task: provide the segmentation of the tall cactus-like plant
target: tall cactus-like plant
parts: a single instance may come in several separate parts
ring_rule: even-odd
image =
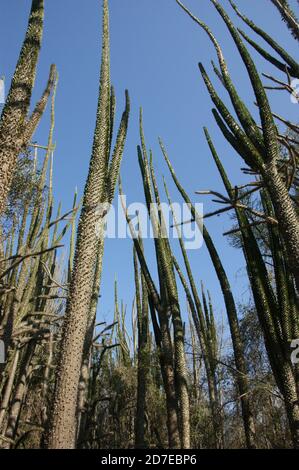
[[[146,394],[149,378],[149,327],[148,314],[149,312],[147,288],[144,277],[139,275],[139,270],[137,256],[135,248],[133,256],[134,262],[134,267],[136,298],[137,321],[138,339],[138,360],[137,383],[136,423],[135,424],[135,448],[146,448],[145,435],[145,423],[146,401]]]
[[[283,243],[277,226],[268,225],[268,232],[270,251],[272,257],[275,283],[275,290],[272,283],[251,226],[244,209],[237,205],[236,212],[242,238],[242,246],[244,253],[251,287],[259,319],[263,332],[267,351],[275,379],[284,399],[294,446],[298,449],[298,430],[299,414],[296,369],[296,365],[291,365],[291,353],[289,345],[293,337],[298,337],[298,309],[293,279],[289,277],[285,260]],[[233,200],[234,190],[228,178],[207,130],[205,128],[205,134],[213,157],[229,197]],[[266,215],[273,216],[273,210],[269,196],[264,189],[261,196]]]
[[[14,444],[18,437],[20,417],[23,411],[31,381],[31,375],[36,367],[37,358],[49,334],[49,329],[55,330],[55,322],[61,320],[56,314],[57,307],[55,303],[63,296],[59,294],[59,289],[66,290],[58,281],[58,259],[56,252],[59,242],[67,231],[67,224],[59,234],[58,229],[58,223],[66,216],[61,216],[59,207],[56,220],[52,220],[52,175],[50,170],[48,198],[39,197],[34,201],[38,205],[40,220],[36,213],[36,205],[32,207],[31,222],[28,218],[28,209],[25,205],[17,240],[13,241],[14,233],[11,234],[11,240],[8,244],[9,250],[6,255],[10,254],[6,262],[6,268],[0,275],[2,286],[0,298],[1,311],[0,320],[0,332],[1,338],[8,338],[7,359],[4,369],[1,382],[0,445],[7,447]],[[45,184],[46,165],[45,171],[41,173],[39,184],[39,191]],[[54,102],[53,94],[51,127],[50,134],[53,130]],[[44,403],[47,398],[44,393],[43,397]],[[38,230],[32,230],[33,224]],[[13,255],[14,248],[18,252]],[[46,156],[45,161],[49,162]]]
[[[173,326],[174,342],[174,364],[176,387],[176,392],[178,404],[178,413],[180,429],[181,445],[184,449],[190,447],[190,426],[189,401],[186,364],[184,346],[184,334],[176,282],[174,271],[172,252],[168,238],[163,235],[165,223],[163,219],[163,215],[160,211],[160,198],[157,184],[152,162],[152,153],[150,157],[150,163],[148,160],[144,137],[142,119],[141,114],[140,125],[141,133],[142,153],[139,151],[139,161],[143,178],[145,196],[147,200],[147,204],[153,225],[156,238],[155,242],[156,248],[156,256],[160,274],[161,295],[162,301],[167,306],[166,313],[171,316]],[[157,204],[159,211],[159,218],[152,213],[151,208],[153,203]]]
[[[54,87],[51,105],[51,120],[47,147],[45,147],[46,152],[40,176],[37,183],[37,193],[31,213],[30,222],[28,222],[29,208],[30,200],[25,201],[17,246],[18,256],[26,256],[22,263],[20,270],[14,269],[9,280],[10,285],[14,288],[3,305],[3,316],[1,323],[5,331],[4,337],[7,350],[9,348],[12,334],[14,329],[25,315],[30,291],[28,284],[28,277],[31,267],[30,255],[27,260],[26,257],[32,250],[41,251],[44,245],[48,243],[47,237],[48,237],[50,221],[52,213],[52,175],[50,171],[50,177],[47,210],[43,196],[45,188],[48,166],[50,157],[53,153],[53,135],[55,123],[55,99],[57,83],[58,78],[54,67],[51,73],[54,73]],[[43,227],[43,221],[46,210],[46,224]],[[45,93],[49,93],[52,86],[50,84]],[[26,226],[28,224],[28,231],[25,238]],[[50,82],[53,81],[51,76]]]
[[[34,109],[31,115],[27,119],[24,125],[23,139],[22,148],[26,149],[44,113],[50,95],[55,86],[55,82],[57,81],[57,74],[56,65],[52,64],[50,68],[48,80],[47,84],[41,97],[36,104]]]
[[[25,38],[16,67],[9,92],[5,103],[0,122],[0,215],[4,210],[7,197],[10,190],[12,179],[18,155],[23,147],[28,145],[30,139],[42,115],[55,79],[55,66],[51,67],[48,84],[41,98],[31,116],[27,117],[31,100],[31,96],[35,80],[36,70],[41,44],[43,31],[44,9],[44,0],[32,0],[32,4]]]
[[[230,283],[221,259],[208,230],[205,225],[201,226],[198,214],[188,195],[180,183],[172,166],[162,141],[160,139],[160,144],[163,155],[175,184],[178,190],[190,209],[192,217],[196,222],[203,235],[211,260],[220,284],[226,308],[230,329],[233,346],[235,362],[238,373],[236,378],[240,392],[243,418],[244,428],[246,439],[246,443],[249,448],[255,448],[255,426],[249,398],[249,386],[243,344],[240,332],[238,317],[234,298]]]
[[[108,0],[103,1],[103,42],[99,97],[95,132],[88,176],[84,192],[83,205],[79,222],[74,262],[66,310],[66,317],[62,337],[60,361],[58,374],[54,397],[54,402],[47,444],[48,448],[73,448],[75,444],[77,424],[77,397],[84,342],[87,332],[88,320],[94,287],[94,279],[98,248],[97,223],[102,224],[105,210],[100,210],[106,202],[111,204],[117,179],[124,146],[127,129],[129,113],[129,98],[126,92],[126,108],[122,118],[113,154],[110,161],[111,129],[112,129],[111,114],[112,104],[110,82],[109,14],[108,9]]]
[[[142,178],[146,203],[155,236],[155,250],[160,289],[159,293],[153,281],[140,243],[135,234],[127,214],[127,220],[134,239],[134,243],[143,275],[147,285],[151,315],[157,347],[160,354],[160,363],[166,398],[167,410],[167,424],[170,449],[181,447],[186,448],[190,447],[190,425],[189,402],[188,384],[184,345],[184,334],[179,302],[171,249],[168,238],[163,237],[163,220],[152,211],[152,204],[156,203],[160,207],[160,198],[151,159],[149,163],[144,136],[142,118],[142,112],[140,112],[140,129],[141,147],[138,147],[138,157]],[[173,339],[172,341],[169,322],[171,318],[173,329]]]
[[[211,322],[204,291],[202,292],[203,304],[203,308],[198,292],[187,253],[181,234],[174,211],[172,210],[173,219],[177,230],[181,250],[190,286],[189,288],[187,281],[176,259],[173,258],[174,265],[186,294],[187,299],[191,314],[191,316],[201,349],[206,372],[213,424],[216,448],[222,447],[223,443],[221,425],[219,417],[219,411],[218,394],[216,380],[216,369],[217,365],[215,361],[215,356],[214,352],[217,347],[217,340],[213,330],[214,326],[213,315],[211,317]],[[165,190],[169,206],[173,208],[166,182],[164,182]]]
[[[158,352],[162,377],[166,398],[167,418],[168,442],[170,448],[180,448],[180,438],[178,425],[177,404],[174,379],[173,354],[173,346],[169,326],[167,311],[167,307],[162,304],[160,295],[151,276],[142,247],[134,230],[122,199],[121,199],[126,218],[134,243],[134,247],[136,251],[143,276],[147,285],[149,305],[155,340]],[[164,291],[159,264],[157,259],[161,296]],[[121,197],[123,196],[121,180],[119,183],[119,193]],[[140,154],[142,149],[138,149]]]
[[[262,82],[254,62],[242,40],[240,35],[226,12],[216,0],[210,0],[225,23],[239,52],[248,74],[256,99],[261,121],[262,132],[257,128],[254,120],[240,99],[231,81],[223,58],[219,54],[219,49],[213,40],[217,51],[221,68],[221,77],[231,99],[242,126],[233,117],[217,93],[202,64],[199,64],[199,68],[209,93],[217,109],[213,111],[217,123],[226,138],[251,169],[261,175],[264,184],[269,192],[277,219],[281,227],[281,231],[287,251],[289,267],[295,278],[297,287],[299,291],[299,240],[298,217],[292,200],[278,167],[279,151],[279,141],[272,111]],[[179,5],[202,27],[202,22],[192,15],[180,1],[176,0]]]
[[[257,43],[250,38],[240,29],[238,29],[239,32],[248,43],[253,46],[255,50],[269,62],[284,73],[287,72],[291,76],[299,78],[299,66],[297,61],[283,48],[281,44],[274,40],[274,38],[268,34],[251,20],[242,13],[240,11],[232,0],[229,0],[231,5],[236,13],[244,22],[248,26],[270,46],[280,57],[280,60],[261,47],[261,45]]]

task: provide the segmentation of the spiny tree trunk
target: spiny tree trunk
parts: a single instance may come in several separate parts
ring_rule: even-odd
[[[282,366],[282,370],[280,372],[282,379],[281,390],[283,394],[289,423],[290,427],[293,444],[295,449],[299,449],[299,398],[297,388],[298,384],[294,379],[294,373],[291,365],[286,363]]]
[[[255,427],[253,419],[253,415],[250,404],[248,378],[243,346],[235,302],[229,281],[225,270],[212,239],[205,225],[202,225],[198,215],[193,204],[176,176],[161,139],[160,144],[162,152],[169,169],[175,185],[190,209],[193,218],[202,232],[208,251],[221,287],[226,308],[229,324],[233,347],[236,366],[238,372],[236,378],[240,392],[243,420],[247,447],[251,448],[255,448]]]
[[[158,188],[152,163],[152,154],[149,162],[147,158],[147,154],[143,130],[142,117],[142,111],[140,114],[140,128],[142,151],[138,148],[139,161],[143,180],[145,197],[155,236],[156,255],[158,266],[162,303],[167,306],[166,313],[167,317],[171,315],[173,330],[175,383],[181,444],[182,448],[190,448],[190,421],[189,400],[187,370],[184,345],[184,334],[174,270],[172,254],[168,238],[164,238],[165,230],[165,222],[161,211],[158,218],[151,209],[151,205],[155,201],[160,208],[160,198]],[[152,187],[154,192],[155,200],[152,195]]]
[[[284,239],[288,256],[288,264],[293,273],[295,279],[298,292],[299,292],[299,219],[295,207],[284,182],[278,172],[276,165],[276,159],[268,164],[265,164],[262,173],[264,181],[269,191],[274,208],[276,217],[279,222],[281,228],[281,232]]]
[[[168,440],[169,448],[180,448],[181,444],[179,428],[178,409],[178,404],[176,392],[173,345],[169,325],[169,308],[167,304],[163,305],[151,276],[145,259],[141,245],[135,234],[125,208],[123,204],[124,211],[129,226],[144,278],[147,284],[149,304],[154,333],[159,359],[166,400],[167,420]],[[157,260],[160,282],[160,289],[164,297],[165,291],[163,277],[161,272],[161,268],[157,255]],[[146,199],[149,208],[151,197],[148,191],[146,182],[144,180]],[[139,151],[141,171],[143,172],[143,161],[140,148]],[[121,184],[119,182],[119,190],[120,196],[123,196]],[[158,252],[157,241],[155,239],[156,251],[156,256]],[[141,131],[142,141],[144,141],[143,134]],[[121,201],[123,205],[122,197]]]
[[[298,319],[292,315],[293,310],[297,311],[297,302],[289,295],[294,288],[293,279],[289,286],[289,280],[286,274],[287,266],[278,228],[269,226],[269,247],[272,255],[276,285],[276,294],[273,290],[266,267],[246,214],[243,209],[235,208],[242,237],[243,248],[250,282],[257,312],[264,336],[266,349],[277,385],[284,399],[294,447],[298,447],[298,398],[296,384],[296,376],[295,367],[291,366],[289,345],[294,331],[297,337]],[[234,190],[228,178],[207,130],[205,129],[207,141],[227,192],[230,198],[234,198]],[[262,193],[263,206],[267,215],[272,215],[271,201],[266,191]]]
[[[209,315],[206,311],[206,304],[204,294],[203,296],[205,311],[204,315],[200,300],[189,261],[186,249],[181,234],[175,213],[172,209],[172,215],[177,231],[180,246],[183,257],[186,270],[191,288],[192,296],[186,280],[176,259],[173,257],[174,265],[185,291],[195,329],[201,349],[206,371],[211,409],[212,414],[216,448],[221,447],[221,435],[222,433],[219,424],[219,406],[217,402],[217,390],[215,372],[215,358],[211,352],[211,348],[217,348],[217,339],[214,338],[215,343],[211,345],[209,340],[210,336],[209,322],[207,322],[205,316]],[[166,182],[164,182],[165,190],[169,206],[173,208]]]
[[[81,371],[78,394],[78,442],[80,443],[84,438],[84,433],[87,415],[86,407],[87,403],[88,385],[90,377],[90,359],[92,351],[92,344],[93,340],[96,316],[101,280],[103,255],[104,251],[104,241],[102,238],[99,242],[97,259],[94,280],[93,292],[88,319],[87,330],[84,343]]]
[[[250,142],[249,126],[245,126],[245,120],[243,126],[248,134],[245,138],[243,131],[239,132],[238,123],[236,127],[237,137],[237,145],[247,144],[250,155],[246,163],[253,169],[258,169],[270,194],[277,219],[281,227],[281,232],[286,247],[289,263],[289,267],[293,274],[296,282],[297,289],[299,290],[299,221],[297,213],[291,198],[276,167],[280,155],[278,142],[277,131],[269,102],[262,82],[255,64],[244,44],[237,30],[221,5],[215,0],[210,0],[217,10],[224,21],[236,45],[247,70],[248,75],[255,95],[260,114],[262,129],[262,136],[256,128],[253,133],[256,139],[258,139],[259,146],[254,146],[255,142]],[[220,112],[223,112],[224,108],[223,104],[216,95],[211,84],[204,71],[202,66],[200,66],[203,77],[209,90],[210,96],[218,101]],[[241,111],[242,102],[237,97],[234,103],[235,110],[253,123],[253,119],[244,105]],[[226,117],[228,125],[234,121],[228,113]],[[227,90],[232,90],[232,84],[226,84]]]
[[[44,91],[40,99],[37,103],[31,115],[26,121],[24,127],[22,149],[26,149],[43,115],[47,105],[49,97],[53,89],[57,84],[58,76],[55,64],[52,64],[50,68],[48,81]]]
[[[47,398],[48,400],[49,389],[49,385],[51,373],[51,368],[53,360],[53,337],[54,339],[53,331],[50,331],[49,335],[48,350],[48,356],[43,375],[42,392],[42,402],[44,405],[42,412],[42,423],[45,427],[48,421],[48,411],[46,403]]]
[[[168,321],[166,312],[160,311],[158,314],[160,328],[154,328],[155,339],[159,356],[162,377],[166,400],[167,423],[168,439],[168,444],[170,449],[177,449],[181,447],[180,439],[178,413],[177,400],[175,382],[175,377],[173,361],[173,348],[172,341],[169,329]],[[151,314],[153,325],[157,322],[154,304],[149,298]]]
[[[0,123],[0,215],[4,210],[6,201],[10,188],[17,157],[20,151],[24,141],[24,127],[30,103],[32,91],[34,85],[37,63],[41,46],[42,35],[43,31],[44,7],[44,0],[32,0],[31,10],[26,35],[12,81],[11,86],[3,111]]]
[[[14,440],[16,433],[21,410],[23,402],[26,396],[26,393],[28,389],[28,382],[33,366],[32,361],[34,354],[36,346],[34,342],[30,342],[27,347],[23,358],[21,362],[19,374],[18,379],[16,382],[16,388],[12,402],[9,415],[6,432],[5,434],[7,438]]]
[[[49,80],[47,87],[41,99],[32,115],[33,122],[26,127],[26,133],[23,134],[23,145],[27,146],[29,137],[34,130],[41,116],[39,111],[43,112],[50,93],[54,86],[51,107],[51,121],[48,138],[48,143],[45,157],[40,177],[37,186],[37,195],[32,212],[27,236],[25,241],[24,237],[29,211],[29,201],[26,201],[23,213],[17,246],[17,252],[21,255],[26,255],[32,250],[42,246],[46,239],[48,231],[47,227],[42,228],[42,236],[38,237],[40,228],[41,229],[46,208],[43,198],[43,194],[45,187],[49,160],[53,150],[53,137],[55,122],[55,102],[57,79],[56,69],[54,65],[51,69]],[[15,288],[8,297],[8,301],[5,304],[4,314],[1,323],[4,330],[4,340],[7,352],[10,346],[11,338],[14,329],[24,316],[27,305],[27,301],[30,297],[30,292],[28,278],[31,268],[31,259],[25,259],[22,264],[20,270],[16,269],[14,270],[10,279],[10,285]],[[49,191],[46,225],[50,222],[52,207],[52,176],[50,170]],[[31,280],[36,281],[32,273],[31,273]],[[0,377],[1,375],[1,366],[0,368]]]
[[[111,120],[110,68],[108,0],[103,1],[103,46],[99,98],[95,133],[89,171],[84,193],[83,205],[78,230],[74,262],[66,310],[66,316],[63,329],[59,367],[54,396],[54,404],[48,438],[47,448],[74,448],[76,443],[77,423],[77,398],[84,343],[87,331],[89,311],[93,292],[95,268],[98,242],[97,237],[97,221],[105,216],[104,202],[111,203],[118,174],[125,141],[129,111],[129,102],[127,93],[126,110],[122,118],[114,153],[110,163],[109,158],[112,125]]]
[[[165,318],[166,314],[164,312],[164,321],[160,321],[161,329],[161,343],[160,356],[161,370],[165,392],[166,397],[167,417],[167,423],[169,443],[169,448],[180,448],[181,445],[180,440],[178,412],[176,391],[175,382],[175,376],[173,364],[173,347],[167,323],[167,318]]]
[[[2,396],[0,412],[0,434],[3,434],[3,425],[7,410],[10,400],[13,388],[14,381],[16,376],[20,353],[20,349],[18,347],[14,352],[14,353],[7,380],[4,390],[2,392]],[[1,441],[0,444],[1,446]]]
[[[135,278],[136,300],[137,319],[138,341],[137,390],[136,417],[135,428],[135,448],[146,448],[145,437],[145,422],[146,400],[146,394],[148,383],[149,361],[149,349],[148,310],[148,297],[146,284],[144,278],[141,273],[141,290],[136,252],[134,248],[134,266]]]
[[[288,1],[286,0],[271,0],[272,2],[276,7],[279,11],[281,15],[283,20],[286,22],[287,26],[292,33],[295,39],[299,40],[299,24],[298,20],[293,11],[292,11]]]
[[[161,205],[160,197],[152,160],[152,154],[150,151],[150,160],[148,163],[142,121],[142,112],[140,116],[141,139],[143,155],[143,168],[141,167],[144,180],[145,198],[149,193],[148,208],[151,208],[151,203],[155,201],[159,209],[159,218],[155,216],[150,209],[149,215],[153,224],[154,233],[157,238],[156,244],[157,256],[157,260],[159,267],[161,285],[163,286],[162,293],[162,300],[168,307],[167,315],[171,314],[173,329],[175,382],[178,407],[178,414],[180,430],[181,448],[190,448],[190,410],[188,386],[188,378],[184,344],[184,332],[180,309],[179,300],[175,276],[172,252],[168,238],[165,237],[166,232],[166,228],[163,214],[160,209]],[[155,200],[151,195],[151,185],[155,196]],[[141,156],[139,153],[139,159],[141,164]]]

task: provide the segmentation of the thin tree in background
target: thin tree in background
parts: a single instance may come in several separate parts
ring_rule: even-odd
[[[145,438],[146,398],[146,393],[148,386],[149,376],[149,317],[149,313],[148,296],[146,283],[143,275],[139,276],[139,269],[136,251],[134,247],[133,259],[134,263],[135,286],[136,292],[137,327],[138,336],[137,379],[136,419],[135,428],[135,448],[145,448],[146,446]]]

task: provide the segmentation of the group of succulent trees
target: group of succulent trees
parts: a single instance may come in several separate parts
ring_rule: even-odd
[[[146,206],[155,237],[153,241],[157,280],[145,249],[141,227],[133,223],[124,205],[123,210],[132,235],[135,296],[132,311],[132,330],[129,334],[125,305],[119,306],[116,283],[114,321],[108,326],[97,316],[104,248],[105,219],[113,200],[117,182],[122,196],[120,169],[127,133],[130,107],[129,92],[113,148],[116,101],[110,78],[110,60],[108,0],[103,0],[102,54],[97,115],[88,175],[82,200],[78,202],[75,194],[72,209],[63,215],[59,204],[57,214],[53,216],[54,199],[52,180],[54,157],[55,96],[58,79],[56,68],[53,64],[44,93],[30,114],[31,97],[43,32],[44,0],[32,0],[27,32],[0,121],[0,211],[2,218],[0,237],[0,339],[4,341],[6,361],[0,367],[0,447],[91,448],[116,447],[165,447],[174,448],[243,446],[249,448],[281,445],[299,447],[299,365],[292,362],[292,341],[299,337],[298,303],[299,273],[298,172],[298,125],[272,111],[266,89],[284,90],[296,98],[291,79],[299,77],[299,66],[295,59],[262,29],[241,13],[233,2],[228,0],[238,17],[275,51],[270,53],[235,25],[219,1],[210,0],[224,22],[239,52],[252,86],[260,119],[259,123],[240,96],[230,74],[222,49],[211,29],[177,0],[177,4],[203,29],[214,46],[219,61],[213,67],[218,83],[228,93],[233,111],[224,103],[202,63],[199,69],[214,106],[212,113],[222,134],[247,167],[242,170],[253,179],[241,187],[231,184],[208,130],[204,129],[205,138],[227,194],[212,191],[198,193],[215,195],[222,207],[201,216],[177,177],[161,138],[160,149],[176,188],[190,210],[192,220],[201,232],[223,296],[232,347],[231,357],[221,347],[222,335],[214,314],[212,300],[194,274],[176,215],[172,212],[173,226],[177,229],[182,265],[165,230],[166,223],[161,206],[161,194],[153,163],[153,155],[146,146],[140,110],[140,143],[137,154]],[[206,218],[234,210],[236,226],[229,232],[244,255],[253,302],[250,312],[256,320],[267,369],[262,379],[252,379],[252,361],[246,354],[248,338],[241,329],[247,318],[241,318],[225,266],[205,223]],[[286,75],[286,81],[264,74],[274,85],[265,87],[246,43],[275,68]],[[32,138],[51,95],[51,121],[47,146],[32,144]],[[21,211],[7,214],[6,207],[13,190],[14,179],[20,183],[29,174],[29,196],[21,198]],[[270,0],[278,10],[294,38],[298,40],[299,22],[286,0]],[[272,419],[275,432],[264,427],[265,441],[260,436],[261,416]],[[67,260],[60,256],[61,242],[70,230]],[[29,156],[29,173],[24,176],[18,164],[25,155]],[[240,439],[234,429],[233,441],[228,437],[232,432],[231,419],[240,420]],[[168,187],[164,180],[166,199],[172,208]],[[4,230],[5,217],[11,218],[8,233]],[[257,411],[257,399],[268,405]],[[277,123],[282,123],[287,130],[281,134]],[[226,404],[235,403],[234,412]]]
[[[284,399],[293,441],[295,448],[299,445],[298,425],[299,421],[298,394],[298,365],[291,362],[291,341],[298,336],[298,247],[299,235],[298,212],[294,198],[294,187],[298,164],[298,153],[296,147],[296,139],[290,140],[280,135],[275,120],[265,89],[254,62],[242,39],[246,40],[268,61],[287,74],[288,82],[282,87],[292,93],[297,93],[291,86],[291,78],[298,78],[298,63],[261,29],[239,12],[235,4],[230,0],[231,5],[244,22],[266,41],[286,63],[280,63],[245,35],[241,30],[237,30],[223,7],[215,0],[211,1],[226,25],[239,52],[248,74],[254,92],[261,122],[261,126],[257,123],[247,107],[240,97],[232,80],[221,48],[210,29],[177,0],[177,2],[208,35],[216,50],[219,63],[219,69],[214,65],[215,72],[229,96],[238,121],[233,116],[218,94],[202,64],[199,64],[201,74],[214,105],[213,114],[222,133],[247,166],[247,172],[254,176],[254,181],[247,185],[248,190],[247,194],[258,193],[263,211],[257,217],[256,224],[266,224],[266,236],[273,267],[270,272],[263,256],[251,222],[248,216],[249,209],[242,202],[246,196],[238,187],[232,187],[206,128],[205,135],[227,193],[227,197],[221,197],[222,201],[235,210],[250,283],[270,362],[277,385]],[[286,3],[274,2],[283,14],[288,11],[286,18],[293,18],[294,34],[299,24]],[[287,150],[287,156],[281,164],[281,143]],[[285,122],[290,127],[298,136],[298,125]],[[274,283],[270,281],[274,275]],[[277,79],[271,78],[277,83]]]

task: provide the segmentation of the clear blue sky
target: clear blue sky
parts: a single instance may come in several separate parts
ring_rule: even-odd
[[[222,191],[221,183],[203,136],[202,126],[208,127],[233,183],[238,185],[244,178],[240,172],[241,161],[224,140],[211,115],[211,102],[198,71],[197,62],[202,61],[212,75],[210,61],[217,58],[215,52],[204,32],[189,19],[173,0],[110,0],[111,46],[112,80],[117,93],[119,120],[124,104],[124,89],[129,88],[132,106],[129,132],[122,167],[123,185],[129,201],[144,200],[136,157],[136,146],[138,142],[138,108],[143,107],[147,146],[153,148],[156,168],[161,182],[162,173],[170,180],[157,144],[157,136],[163,138],[176,171],[194,201],[200,201],[200,197],[193,194],[195,190],[211,188]],[[55,139],[57,146],[55,155],[54,184],[56,201],[61,200],[65,211],[70,208],[75,186],[82,194],[90,156],[97,101],[101,37],[101,2],[97,0],[46,0],[44,37],[33,100],[37,99],[45,85],[50,64],[56,62],[60,76],[56,104],[56,124]],[[132,253],[130,240],[108,240],[106,246],[100,312],[101,318],[110,319],[113,307],[113,282],[116,274],[119,282],[119,297],[124,299],[130,311],[133,295]],[[25,32],[31,0],[1,0],[0,55],[0,75],[4,74],[8,88]],[[232,75],[243,99],[248,103],[253,103],[253,96],[244,68],[240,63],[238,54],[222,21],[208,0],[186,0],[186,5],[198,16],[206,21],[221,43]],[[242,302],[248,298],[248,285],[241,253],[231,248],[222,234],[231,224],[226,215],[209,221],[207,225],[216,243],[233,286],[237,301]],[[269,0],[240,0],[236,3],[245,13],[280,41],[294,56],[298,55],[298,48]],[[223,304],[217,280],[205,249],[191,253],[192,264],[198,280],[203,279],[206,286],[211,292],[219,315],[224,312]],[[298,106],[291,103],[287,94],[280,92],[270,92],[274,110],[294,120],[298,120]],[[49,120],[48,112],[34,138],[45,145]],[[260,71],[269,72],[272,68],[253,53]],[[227,0],[222,0],[235,22],[240,23],[232,11]],[[205,198],[205,212],[216,207]],[[173,200],[176,193],[171,185]],[[294,9],[299,6],[293,1]],[[252,104],[252,112],[257,113]]]

